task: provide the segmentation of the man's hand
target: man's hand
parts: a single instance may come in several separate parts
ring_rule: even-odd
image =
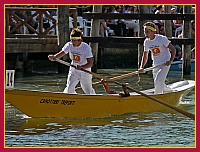
[[[49,60],[51,61],[55,61],[55,56],[53,55],[48,55]]]
[[[140,68],[139,67],[138,72],[142,74],[143,73],[145,73],[144,68]]]
[[[77,65],[76,68],[78,70],[84,69],[82,67],[82,66]]]
[[[165,65],[168,66],[172,64],[172,61],[166,61]]]

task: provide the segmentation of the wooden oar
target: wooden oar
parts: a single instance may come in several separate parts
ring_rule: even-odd
[[[139,74],[139,71],[136,71],[132,72],[118,76],[114,77],[109,79],[109,81],[113,81],[125,78],[131,76],[133,76]],[[160,66],[162,65],[159,65],[155,66],[147,68],[144,69],[144,72],[147,72],[154,69],[155,68]],[[97,81],[99,82],[95,82],[91,85],[93,85],[101,84],[101,81]],[[81,88],[81,87],[77,87],[76,90],[82,89]]]
[[[158,103],[159,103],[172,109],[194,120],[195,120],[195,115],[186,111],[183,110],[174,106],[167,104],[167,103],[156,98],[148,95],[142,92],[128,86],[127,87],[127,88],[145,97],[157,102]],[[80,69],[80,70],[90,74],[97,78],[102,79],[113,82],[114,83],[121,86],[124,85],[116,81],[111,80],[108,78],[102,76],[93,72],[88,71],[84,69]],[[69,63],[62,60],[56,58],[55,61],[56,61],[65,65],[74,67],[75,68],[77,67],[73,65],[72,65]]]

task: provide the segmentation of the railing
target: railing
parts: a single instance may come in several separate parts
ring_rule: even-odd
[[[186,20],[190,21],[191,20],[195,20],[195,14],[158,14],[132,14],[112,13],[83,13],[83,18],[90,19],[131,19],[148,20]]]
[[[36,8],[10,7],[6,7],[6,37],[9,38],[17,37],[20,38],[25,38],[36,37],[40,38],[49,37],[57,37],[57,27],[58,23],[57,16],[52,16],[48,13],[46,12],[51,11],[55,11],[56,13],[57,9],[55,8]],[[70,11],[73,17],[69,17],[69,28],[72,29],[73,27],[77,27],[82,29],[84,33],[84,36],[88,36],[88,29],[91,29],[91,26],[88,26],[88,22],[91,24],[91,21],[87,21],[82,18],[84,17],[78,16],[77,15],[77,9],[75,8],[69,8]],[[18,12],[22,12],[26,13],[30,12],[33,13],[25,18],[24,18],[17,13]],[[33,27],[35,26],[29,23],[33,23],[37,24],[37,27]],[[44,25],[48,25],[49,23],[49,27],[44,27]],[[47,20],[45,24],[44,21]],[[45,20],[43,19],[46,18]]]
[[[135,47],[137,43],[138,44],[143,44],[145,39],[144,37],[83,37],[83,40],[88,43],[90,42],[94,43],[98,43],[99,47],[102,48],[128,48]],[[182,45],[182,44],[186,45],[195,44],[195,39],[191,38],[180,38],[182,39],[176,38],[169,38],[172,44],[178,44]]]
[[[26,34],[26,36],[31,36],[27,34],[30,34],[30,32],[32,37],[50,37],[55,36],[56,32],[56,24],[57,20],[52,16],[47,13],[47,11],[57,11],[57,9],[51,8],[43,9],[45,8],[15,8],[9,7],[11,8],[6,8],[6,37],[14,37],[19,36]],[[45,20],[46,20],[49,25],[47,28],[44,28],[45,22]],[[53,31],[54,29],[54,31],[53,35],[50,35],[50,32]],[[26,15],[31,12],[34,12],[30,15]],[[26,30],[29,30],[29,33],[26,33]],[[37,27],[35,26],[36,24],[37,26]]]

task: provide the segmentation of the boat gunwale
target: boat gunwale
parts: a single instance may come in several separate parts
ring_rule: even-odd
[[[79,96],[84,97],[82,96],[89,97],[114,97],[129,98],[127,97],[122,97],[118,94],[91,94],[93,95],[85,94],[69,94],[61,92],[56,92],[40,90],[31,90],[16,88],[8,88],[10,89],[5,89],[5,94],[8,93],[12,93],[8,90],[19,91],[23,91],[37,93],[44,93],[57,95],[61,95],[66,96],[64,95],[71,96]],[[171,94],[179,92],[188,90],[192,90],[195,86],[195,81],[191,80],[186,80],[184,81],[180,81],[172,84],[174,84],[182,82],[186,82],[186,81],[189,83],[186,85],[184,85],[183,86],[179,87],[175,88],[174,90],[170,92],[166,92],[163,94],[154,94],[152,93],[154,89],[149,89],[141,91],[142,92],[150,96],[162,96],[167,94]],[[143,96],[139,94],[134,92],[130,92],[130,96],[128,97],[141,96]],[[184,86],[184,87],[188,86],[187,87],[186,89],[183,89],[183,87]],[[182,89],[180,89],[181,87]]]

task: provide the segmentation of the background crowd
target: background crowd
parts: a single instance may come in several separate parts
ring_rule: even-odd
[[[139,32],[140,28],[139,24],[139,20],[135,19],[100,19],[100,25],[99,36],[104,37],[114,36],[133,37],[138,37]],[[91,26],[91,20],[83,19],[82,15],[86,12],[92,12],[94,6],[90,5],[83,5],[79,6],[69,6],[77,8],[77,21],[78,27],[84,32],[84,36],[90,36]],[[139,5],[104,5],[102,8],[102,13],[119,13],[126,14],[124,13],[134,14],[138,14],[140,13],[139,9]],[[183,20],[172,20],[172,37],[182,38],[183,36],[182,32],[183,26]],[[150,5],[149,8],[149,13],[156,14],[164,14],[165,12],[164,5]],[[158,35],[159,34],[165,35],[165,30],[164,26],[165,22],[164,20],[152,20],[156,25]],[[34,11],[18,10],[13,10],[15,14],[24,20],[34,13]],[[14,34],[35,34],[30,28],[26,26],[22,26],[22,27],[14,32]],[[183,5],[171,5],[171,14],[183,14]],[[57,8],[57,5],[38,5],[40,6],[32,5],[24,5],[20,6],[20,5],[14,6],[16,5],[12,5],[8,7],[27,7],[34,8],[32,7],[47,8]],[[44,31],[55,23],[44,15],[43,14],[43,29]],[[36,16],[27,23],[36,30],[38,29],[38,16]],[[9,18],[10,31],[15,27],[18,22],[11,14]],[[70,29],[73,29],[73,14],[69,13],[69,25]],[[181,46],[175,45],[177,52],[176,58],[179,59],[181,56]],[[56,10],[50,10],[46,12],[55,19],[57,18]],[[195,38],[195,21],[191,21],[192,27],[192,37]],[[56,34],[56,29],[49,30],[49,34]],[[192,13],[195,13],[195,7],[192,7]]]

